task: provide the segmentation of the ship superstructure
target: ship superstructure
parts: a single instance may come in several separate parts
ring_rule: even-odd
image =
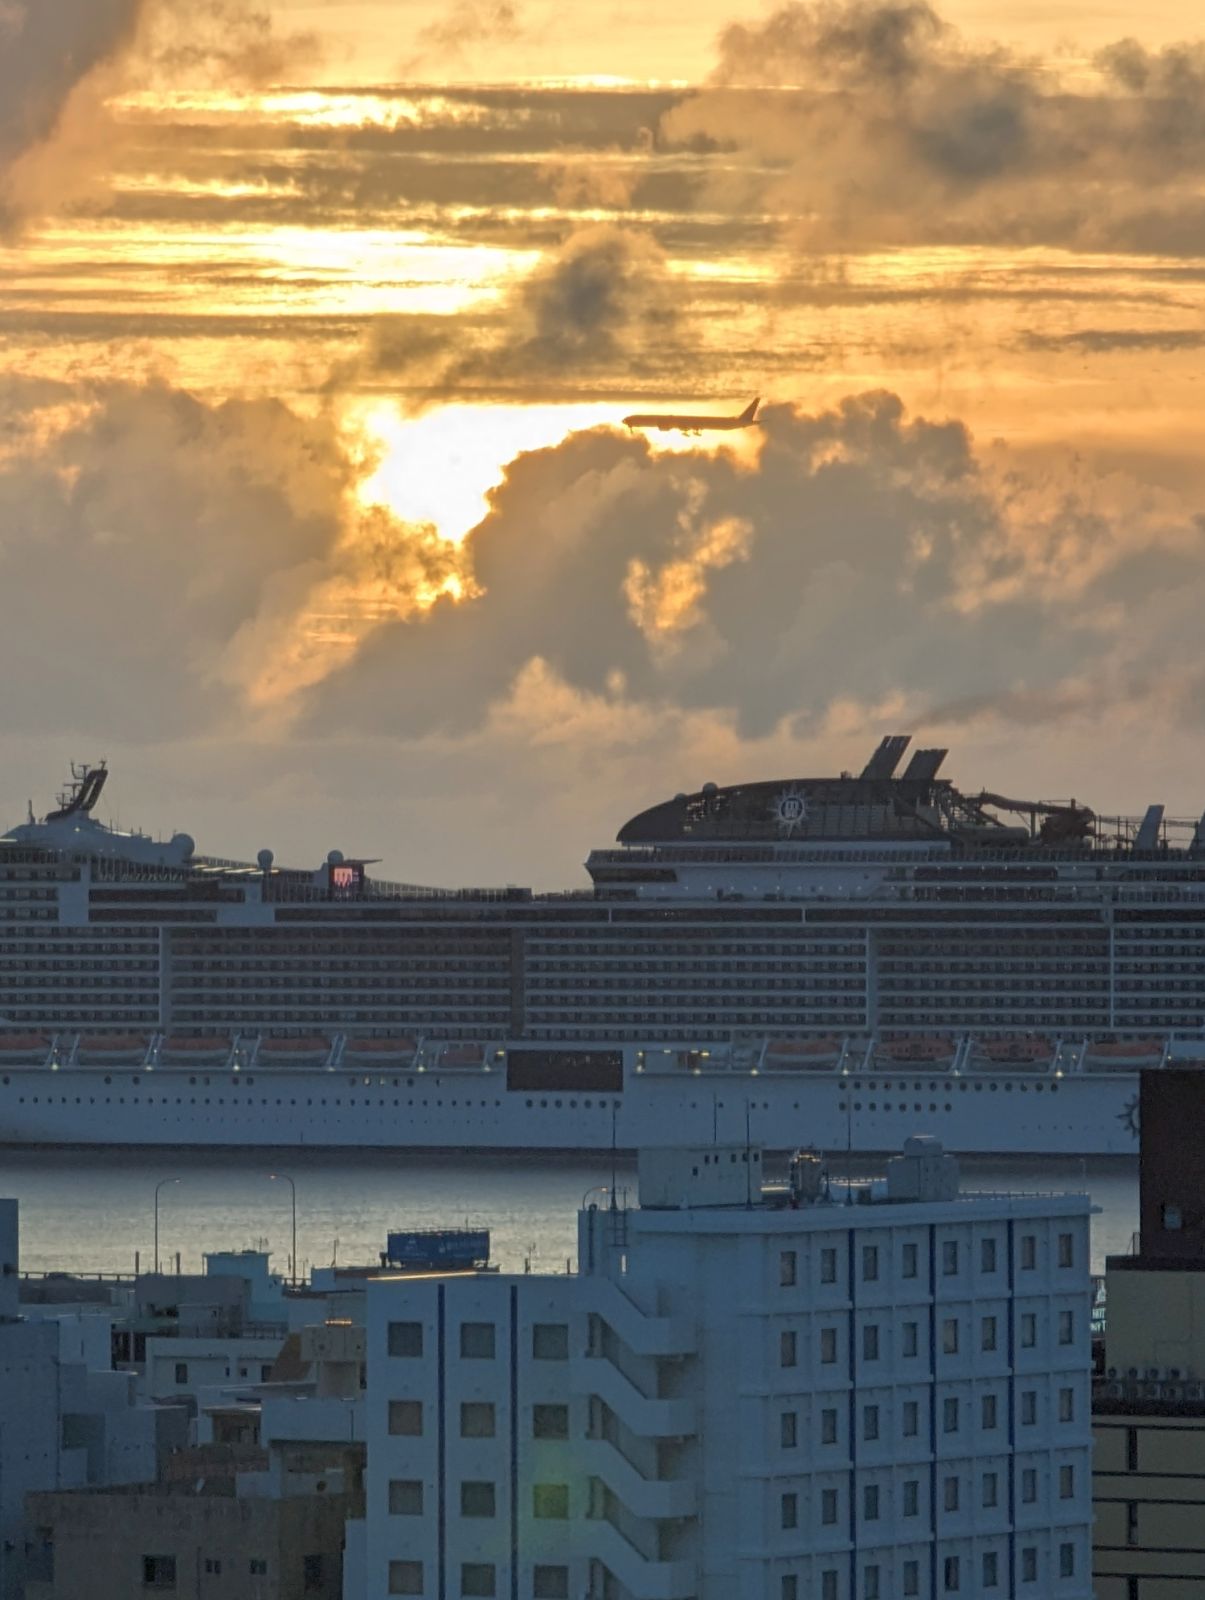
[[[205,1065],[232,1076],[253,1070],[344,1071],[367,1064],[415,1074],[505,1071],[520,1092],[541,1087],[624,1095],[630,1079],[725,1076],[805,1084],[904,1071],[952,1074],[980,1087],[995,1073],[1051,1082],[1104,1073],[1113,1092],[1136,1064],[1205,1050],[1205,829],[1151,806],[1141,818],[1103,818],[1078,801],[1027,801],[992,792],[964,793],[940,775],[946,751],[918,749],[900,771],[909,738],[889,736],[858,775],[704,787],[640,812],[586,862],[591,888],[559,895],[519,889],[446,890],[383,881],[335,850],[314,870],[281,869],[267,849],[252,864],[205,858],[184,833],[163,842],[106,828],[93,814],[107,778],[104,764],[76,768],[57,809],[0,837],[0,1053],[20,1071],[77,1072],[115,1061],[147,1074]],[[918,1087],[892,1093],[901,1110],[932,1104]]]

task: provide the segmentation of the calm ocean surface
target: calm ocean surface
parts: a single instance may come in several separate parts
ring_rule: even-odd
[[[148,1270],[153,1248],[155,1187],[166,1178],[159,1199],[160,1256],[173,1265],[178,1251],[184,1270],[199,1270],[203,1252],[251,1247],[271,1249],[274,1267],[286,1272],[291,1246],[290,1186],[268,1176],[276,1170],[293,1178],[297,1197],[297,1253],[301,1266],[376,1262],[390,1229],[475,1224],[491,1229],[494,1261],[504,1270],[560,1271],[576,1255],[575,1214],[587,1190],[610,1182],[609,1158],[473,1155],[438,1157],[402,1154],[288,1153],[276,1164],[270,1154],[240,1152],[0,1151],[0,1196],[19,1199],[21,1210],[21,1263],[24,1270],[133,1271],[136,1251]],[[1137,1161],[964,1159],[963,1188],[999,1191],[1088,1192],[1101,1214],[1094,1219],[1094,1270],[1100,1270],[1106,1254],[1125,1253],[1137,1224]],[[635,1163],[620,1163],[616,1183],[635,1197]],[[834,1176],[848,1169],[863,1174],[882,1169],[879,1162],[832,1163]]]

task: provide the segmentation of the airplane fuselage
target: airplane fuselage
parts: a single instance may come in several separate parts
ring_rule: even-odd
[[[698,435],[703,431],[729,431],[756,425],[756,414],[760,401],[755,399],[745,410],[736,416],[659,413],[636,413],[623,418],[623,423],[630,429],[641,428],[659,431],[676,431]]]

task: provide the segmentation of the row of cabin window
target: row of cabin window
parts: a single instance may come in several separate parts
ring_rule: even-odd
[[[559,1565],[534,1565],[532,1572],[532,1600],[568,1600],[569,1586],[568,1566]],[[490,1600],[497,1592],[497,1578],[495,1565],[491,1563],[462,1563],[460,1569],[460,1594],[465,1597],[475,1597],[479,1600]],[[394,1595],[422,1596],[425,1591],[424,1563],[412,1560],[390,1560],[388,1574],[388,1594]]]
[[[958,1355],[961,1344],[960,1318],[943,1319],[941,1331],[941,1352],[946,1355]],[[785,1369],[798,1365],[798,1336],[795,1330],[783,1330],[779,1337],[779,1365]],[[867,1323],[862,1328],[862,1361],[871,1362],[880,1359],[880,1325]],[[1036,1348],[1038,1329],[1037,1315],[1023,1312],[1018,1319],[1018,1343],[1021,1348]],[[829,1327],[820,1329],[820,1364],[835,1364],[838,1360],[838,1329]],[[1072,1310],[1059,1310],[1057,1320],[1057,1344],[1068,1348],[1075,1343],[1075,1316]],[[984,1316],[980,1326],[980,1351],[993,1353],[997,1348],[999,1330],[996,1316]],[[902,1357],[918,1355],[919,1323],[910,1321],[903,1324]]]
[[[539,1360],[567,1360],[569,1355],[569,1332],[567,1323],[539,1323],[532,1326],[531,1358]],[[458,1340],[462,1359],[494,1359],[496,1354],[496,1325],[491,1322],[462,1322]],[[420,1358],[424,1355],[424,1324],[419,1321],[391,1321],[388,1325],[388,1353],[391,1357]]]
[[[779,1252],[779,1281],[781,1287],[795,1287],[798,1281],[798,1256],[794,1249]],[[947,1240],[942,1242],[941,1271],[943,1276],[955,1276],[960,1270],[961,1253],[958,1240]],[[838,1272],[838,1250],[834,1247],[823,1247],[820,1251],[819,1282],[836,1284]],[[880,1273],[880,1247],[866,1244],[861,1251],[862,1277],[863,1282],[877,1281]],[[990,1275],[998,1270],[998,1241],[993,1236],[980,1239],[980,1272]],[[901,1246],[901,1278],[919,1277],[919,1245],[912,1241],[905,1241]],[[1020,1241],[1020,1270],[1037,1270],[1037,1237],[1033,1234],[1023,1234]],[[1057,1243],[1057,1266],[1063,1270],[1074,1267],[1074,1235],[1070,1232],[1060,1232]]]
[[[999,1589],[1005,1580],[1005,1562],[997,1551],[985,1551],[980,1557],[978,1591],[970,1574],[966,1573],[968,1593]],[[888,1600],[892,1588],[883,1584],[882,1569],[878,1564],[868,1564],[862,1570],[859,1600]],[[942,1592],[947,1595],[963,1593],[964,1563],[960,1556],[945,1557],[941,1569]],[[921,1562],[913,1559],[902,1563],[900,1593],[906,1600],[921,1595]],[[1023,1546],[1019,1551],[1018,1578],[1021,1583],[1029,1584],[1038,1582],[1038,1551],[1036,1546]],[[1076,1571],[1076,1553],[1074,1542],[1064,1542],[1059,1545],[1058,1562],[1060,1579],[1074,1578]],[[840,1575],[836,1569],[828,1569],[821,1574],[818,1600],[838,1600]],[[781,1580],[781,1600],[802,1600],[798,1576],[786,1573]],[[972,1567],[969,1559],[964,1566]]]
[[[567,1405],[548,1403],[532,1405],[532,1438],[566,1440],[569,1435],[569,1411]],[[420,1400],[390,1400],[388,1408],[388,1433],[393,1436],[420,1437],[424,1431],[424,1403]],[[496,1408],[492,1402],[463,1402],[460,1407],[460,1438],[493,1438],[496,1434]]]
[[[955,1474],[943,1477],[942,1504],[945,1512],[956,1512],[963,1508],[964,1491],[962,1476]],[[881,1512],[881,1486],[867,1483],[862,1490],[861,1518],[865,1523],[879,1520]],[[901,1516],[907,1518],[920,1516],[920,1479],[908,1479],[902,1483]],[[1036,1468],[1022,1468],[1018,1476],[1018,1496],[1021,1504],[1036,1504],[1038,1497],[1038,1477]],[[983,1472],[980,1487],[980,1506],[984,1509],[993,1509],[999,1506],[1000,1482],[999,1473]],[[798,1493],[786,1492],[780,1496],[780,1525],[783,1530],[796,1530],[799,1525]],[[820,1493],[820,1521],[822,1525],[836,1525],[839,1520],[839,1490],[827,1487]],[[1058,1499],[1073,1500],[1076,1492],[1075,1468],[1071,1463],[1058,1467]]]
[[[999,1425],[999,1398],[994,1392],[980,1396],[980,1428],[984,1431],[994,1431]],[[798,1414],[794,1411],[785,1411],[780,1414],[780,1446],[785,1449],[796,1448],[799,1442]],[[877,1403],[862,1407],[862,1437],[864,1441],[874,1441],[880,1437],[882,1409]],[[963,1411],[958,1397],[948,1397],[942,1401],[942,1432],[955,1434],[961,1426]],[[838,1442],[839,1413],[837,1408],[823,1408],[820,1412],[820,1444],[834,1445]],[[901,1405],[901,1435],[907,1437],[919,1436],[920,1403],[910,1399]],[[1058,1399],[1058,1419],[1062,1424],[1074,1421],[1074,1387],[1061,1387]],[[1023,1425],[1036,1425],[1037,1406],[1035,1390],[1026,1390],[1021,1393],[1020,1419]]]

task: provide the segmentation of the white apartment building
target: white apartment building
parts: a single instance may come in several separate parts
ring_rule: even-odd
[[[1091,1600],[1089,1204],[1085,1196],[1002,1196],[959,1192],[956,1164],[929,1140],[912,1140],[881,1181],[833,1186],[807,1157],[793,1165],[791,1186],[762,1186],[759,1151],[719,1146],[641,1156],[639,1210],[586,1207],[579,1216],[579,1272],[563,1276],[437,1275],[379,1281],[368,1288],[367,1505],[364,1527],[348,1526],[347,1600],[406,1595],[438,1600],[824,1600]]]

